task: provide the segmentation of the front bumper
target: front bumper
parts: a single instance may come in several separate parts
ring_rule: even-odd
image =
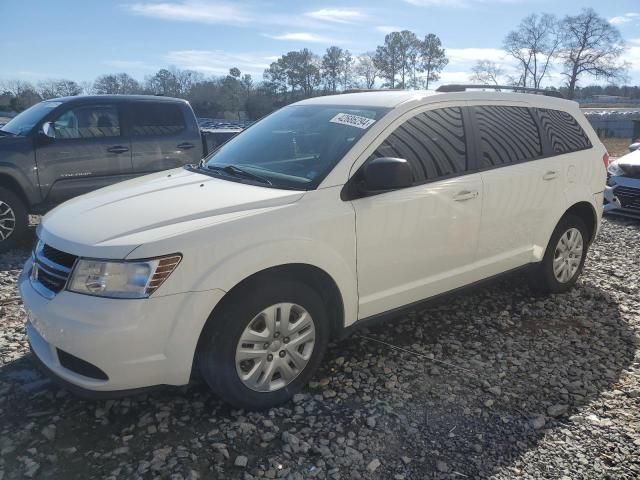
[[[635,217],[640,219],[640,179],[625,177],[611,177],[611,185],[606,187],[604,194],[604,205],[603,209],[604,213]]]
[[[200,333],[211,311],[224,294],[223,290],[212,290],[130,300],[101,298],[62,291],[51,299],[45,298],[34,289],[29,279],[32,261],[28,261],[19,279],[19,288],[28,317],[26,330],[33,352],[44,366],[60,379],[85,390],[110,392],[135,389],[162,384],[183,385],[189,382],[195,350]],[[63,366],[60,350],[96,367],[106,374],[107,379],[92,378]]]

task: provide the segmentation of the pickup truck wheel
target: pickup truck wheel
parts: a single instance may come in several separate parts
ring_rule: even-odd
[[[552,235],[541,263],[535,265],[530,277],[530,286],[534,291],[542,293],[564,293],[573,287],[581,273],[583,268],[588,248],[588,232],[584,222],[581,218],[573,215],[568,215],[561,219]]]
[[[0,187],[0,252],[5,251],[14,246],[24,237],[28,226],[28,213],[24,203],[13,191]]]
[[[329,335],[327,314],[320,296],[312,289],[304,284],[288,281],[275,281],[234,292],[220,311],[216,311],[203,331],[198,354],[198,366],[206,382],[215,393],[234,407],[258,410],[269,408],[287,401],[307,383],[319,365],[325,352]]]

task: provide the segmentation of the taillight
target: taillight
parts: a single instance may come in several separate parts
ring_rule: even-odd
[[[605,152],[602,158],[605,168],[606,169],[608,169],[610,158],[609,154],[605,150]]]

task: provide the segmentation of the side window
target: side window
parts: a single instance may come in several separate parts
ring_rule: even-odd
[[[535,109],[540,121],[542,129],[549,140],[552,149],[555,154],[562,154],[587,149],[592,147],[590,140],[575,118],[569,113],[562,111],[546,109]]]
[[[416,183],[432,180],[463,172],[467,169],[466,145],[462,111],[461,107],[450,107],[423,112],[411,118],[395,129],[378,147],[371,158],[386,157],[393,157],[402,158],[408,161],[412,167]]]
[[[113,105],[88,105],[70,109],[60,115],[53,123],[57,138],[66,139],[116,137],[120,135],[120,129],[119,118],[117,108]]]
[[[150,103],[138,103],[132,105],[132,136],[141,136],[152,135],[157,136],[172,135],[178,133],[186,128],[184,117],[180,108],[178,105],[166,103],[167,104],[160,103],[156,104]]]
[[[511,106],[474,106],[478,130],[480,153],[480,167],[485,168],[511,164],[537,158],[542,156],[542,145],[537,126],[528,108]]]

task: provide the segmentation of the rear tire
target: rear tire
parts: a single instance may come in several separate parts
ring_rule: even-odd
[[[530,288],[539,293],[561,293],[569,290],[574,286],[582,272],[589,245],[588,231],[584,222],[580,217],[573,215],[567,215],[560,220],[551,237],[542,261],[533,267],[529,280]]]
[[[19,196],[12,191],[6,188],[0,187],[0,252],[3,252],[17,245],[25,236],[28,226],[28,212],[25,204]]]
[[[320,295],[307,285],[297,282],[276,279],[268,282],[255,282],[235,291],[209,319],[200,339],[197,360],[198,367],[204,379],[214,393],[234,407],[255,410],[262,410],[284,403],[308,383],[323,358],[329,338],[329,320]]]

